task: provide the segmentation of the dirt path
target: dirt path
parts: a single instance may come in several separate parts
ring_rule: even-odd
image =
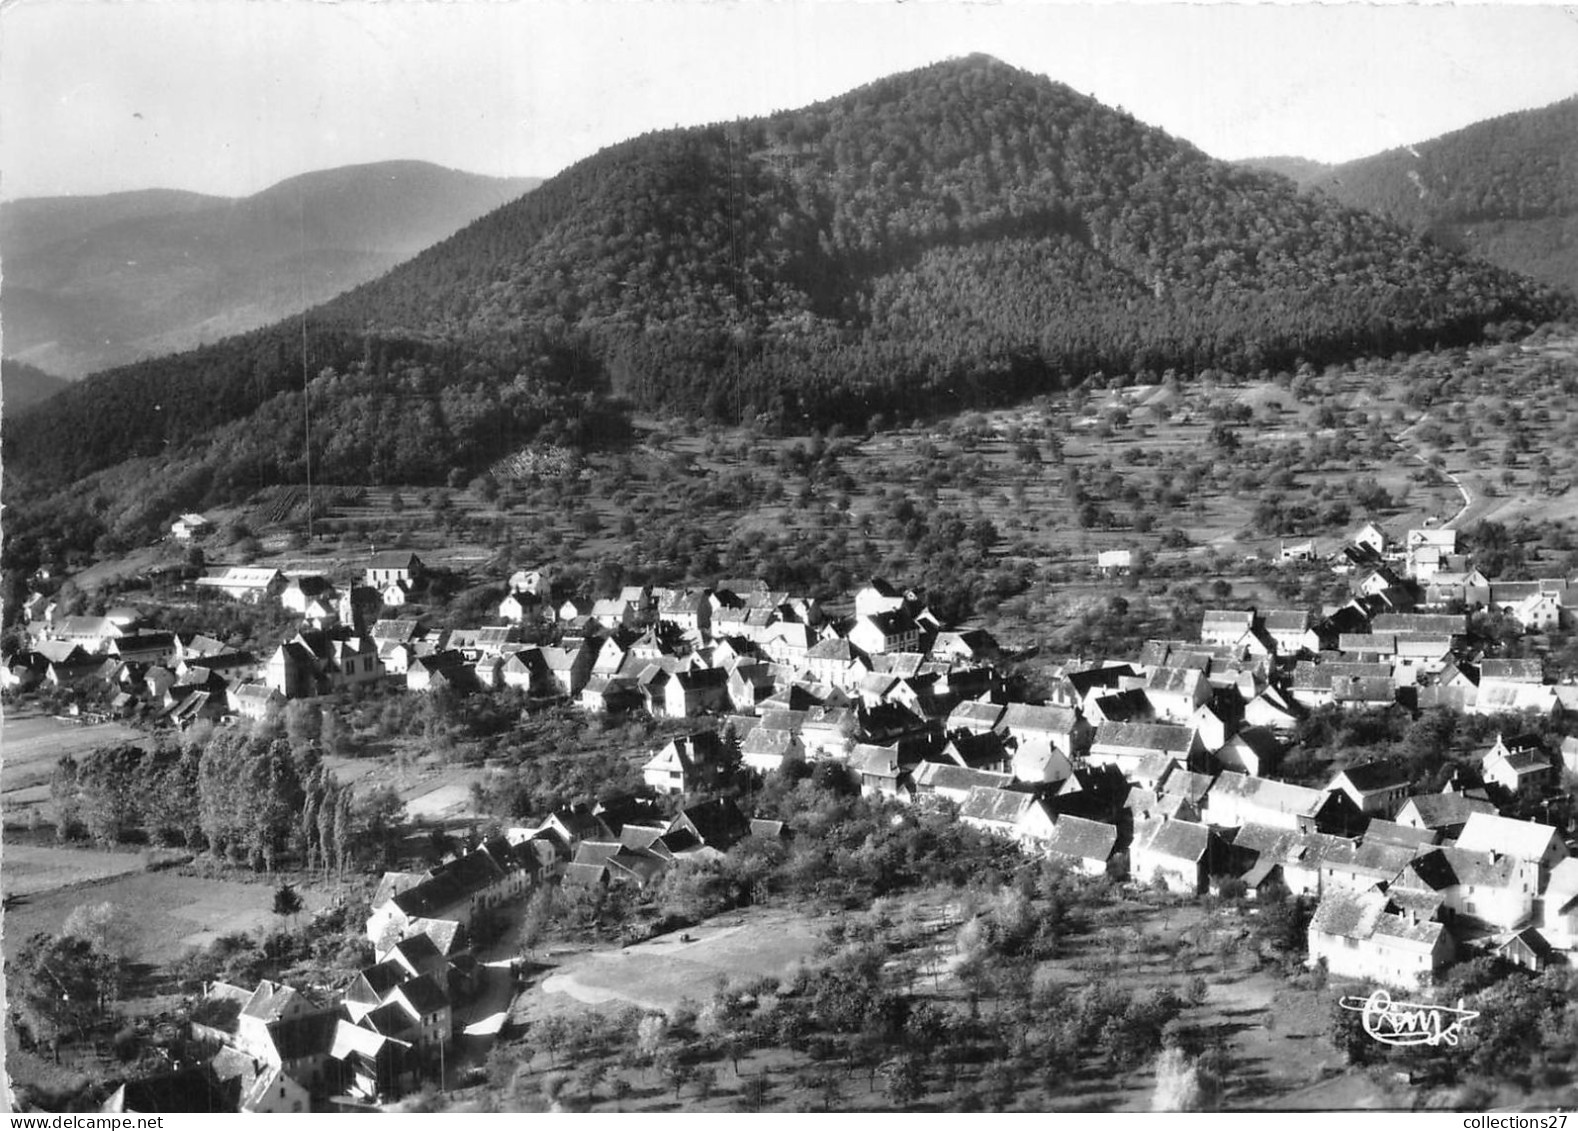
[[[1441,472],[1459,493],[1463,500],[1463,504],[1453,516],[1441,524],[1441,528],[1452,528],[1468,511],[1474,502],[1470,492],[1456,474],[1443,468]],[[1393,437],[1394,441],[1400,445],[1405,445],[1407,436],[1429,420],[1431,414],[1425,413],[1416,421]],[[1412,457],[1423,465],[1430,466],[1428,461],[1421,451],[1413,450]]]

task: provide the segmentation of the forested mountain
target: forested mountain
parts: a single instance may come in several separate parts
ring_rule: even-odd
[[[1340,203],[1372,211],[1416,231],[1431,233],[1439,242],[1578,293],[1578,101],[1578,96],[1540,109],[1514,113],[1483,121],[1433,140],[1340,165],[1306,184]]]
[[[978,55],[880,81],[836,99],[769,118],[652,134],[603,150],[391,271],[294,321],[181,355],[94,376],[51,402],[7,441],[7,471],[41,491],[135,456],[165,462],[160,492],[139,495],[139,515],[304,476],[309,418],[312,468],[319,481],[426,482],[470,474],[552,426],[559,434],[586,435],[610,392],[649,408],[790,429],[1007,401],[1105,373],[1281,368],[1477,338],[1489,323],[1548,320],[1565,307],[1534,282],[1459,256],[1373,216],[1298,192],[1288,180],[1237,168],[1050,81]]]
[[[162,190],[73,198],[26,199],[0,205],[0,251],[5,263],[4,317],[7,354],[69,377],[181,349],[276,321],[377,275],[532,187],[536,181],[481,177],[410,160],[342,168],[297,176],[247,198],[233,199]]]
[[[1235,164],[1241,167],[1261,172],[1273,173],[1286,177],[1301,186],[1329,173],[1333,166],[1314,160],[1296,156],[1270,156],[1237,160]]]
[[[13,422],[16,415],[38,404],[66,388],[69,382],[44,372],[33,366],[7,358],[0,361],[0,415]]]

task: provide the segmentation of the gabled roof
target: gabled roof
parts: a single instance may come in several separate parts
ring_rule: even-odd
[[[1338,772],[1328,788],[1336,788],[1339,780],[1344,779],[1360,793],[1375,793],[1408,786],[1410,779],[1408,773],[1402,765],[1388,759],[1376,759],[1371,761],[1349,766]]]
[[[1058,706],[1037,706],[1020,703],[1012,703],[1007,705],[994,728],[1001,731],[1022,731],[1041,732],[1058,735],[1069,735],[1079,723],[1079,715],[1073,708]],[[950,725],[954,716],[950,715]]]
[[[1507,889],[1516,886],[1520,879],[1521,863],[1516,857],[1462,849],[1454,846],[1441,846],[1427,851],[1415,857],[1398,881],[1396,887],[1400,889],[1423,889],[1440,892],[1453,887],[1468,885],[1479,887]]]
[[[688,827],[693,829],[703,844],[724,848],[735,840],[749,834],[749,821],[730,798],[718,797],[685,808],[676,816],[669,829]]]
[[[1313,818],[1325,803],[1328,794],[1324,791],[1253,776],[1230,770],[1223,770],[1216,778],[1210,794],[1212,805],[1224,798],[1235,798],[1267,810]]]
[[[384,1035],[364,1026],[354,1025],[345,1019],[339,1019],[336,1026],[329,1054],[331,1059],[344,1061],[354,1055],[376,1060],[390,1047],[409,1049],[410,1043]]]
[[[856,745],[851,752],[849,762],[851,769],[858,774],[880,777],[898,778],[901,765],[897,748],[893,747],[861,743]]]
[[[1465,823],[1473,813],[1496,814],[1495,806],[1486,800],[1470,797],[1458,792],[1417,795],[1406,799],[1399,811],[1412,805],[1425,827],[1435,829]]]
[[[1311,627],[1312,619],[1308,611],[1301,609],[1274,609],[1265,611],[1262,615],[1262,623],[1268,632],[1304,632]]]
[[[1150,723],[1103,722],[1096,730],[1092,745],[1092,752],[1104,749],[1164,752],[1169,754],[1187,753],[1194,743],[1195,733],[1192,727]]]
[[[1528,659],[1485,659],[1480,664],[1480,681],[1497,680],[1522,683],[1539,684],[1543,683],[1543,664],[1537,657]]]
[[[1105,861],[1110,858],[1116,846],[1118,831],[1113,825],[1069,815],[1058,818],[1045,848],[1051,853],[1075,859]]]
[[[1137,830],[1135,838],[1136,845],[1149,852],[1191,862],[1197,862],[1203,859],[1209,850],[1211,831],[1208,826],[1194,822],[1178,820],[1166,820],[1155,825],[1142,836]]]
[[[408,550],[388,550],[373,554],[369,560],[368,568],[375,569],[409,569],[420,568],[422,563],[415,553]]]
[[[264,979],[261,982],[241,1010],[242,1016],[254,1018],[269,1023],[282,1019],[291,1006],[302,1000],[300,992],[291,987]]]
[[[449,996],[431,975],[423,974],[398,984],[389,992],[386,1001],[404,1000],[419,1019],[429,1014],[438,1012],[450,1005]]]
[[[961,820],[1003,825],[1016,825],[1035,803],[1034,795],[978,785],[971,788],[970,793],[960,805],[959,816]]]
[[[926,761],[916,765],[912,775],[916,786],[923,790],[943,790],[963,792],[979,787],[1001,787],[1010,784],[1013,780],[1011,774],[969,769],[956,765]]]
[[[1437,834],[1434,829],[1421,829],[1373,817],[1364,829],[1363,838],[1366,843],[1385,843],[1403,845],[1416,848],[1434,844]]]
[[[1334,888],[1322,896],[1311,922],[1311,930],[1331,936],[1359,940],[1369,939],[1374,933],[1387,904],[1387,896],[1374,888],[1358,892],[1342,888]]]
[[[1485,812],[1474,812],[1469,815],[1462,831],[1456,841],[1456,847],[1467,851],[1498,852],[1523,860],[1536,861],[1542,858],[1554,842],[1559,845],[1563,844],[1560,834],[1554,827],[1529,821],[1514,820]]]

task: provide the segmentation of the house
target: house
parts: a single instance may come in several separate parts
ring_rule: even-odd
[[[1366,549],[1377,559],[1384,558],[1388,551],[1388,542],[1384,531],[1373,522],[1369,522],[1350,538],[1352,545]]]
[[[1307,610],[1297,609],[1276,609],[1263,612],[1260,617],[1260,630],[1271,641],[1278,656],[1293,656],[1305,651],[1314,652],[1319,650],[1320,644],[1318,635],[1314,632],[1313,619]]]
[[[909,603],[917,603],[915,593],[900,590],[881,578],[874,577],[855,594],[855,614],[857,618],[902,610]]]
[[[1222,769],[1233,770],[1256,777],[1273,773],[1280,759],[1281,745],[1272,731],[1262,726],[1251,725],[1245,727],[1227,739],[1213,754],[1216,765]]]
[[[1397,701],[1397,690],[1393,675],[1389,672],[1386,676],[1339,676],[1332,679],[1330,687],[1331,704],[1343,710],[1380,710],[1393,706]]]
[[[256,1074],[250,1085],[243,1089],[239,1106],[241,1112],[257,1114],[303,1113],[312,1110],[309,1090],[280,1067],[269,1065]]]
[[[1074,708],[1059,706],[1036,706],[1019,703],[1006,705],[993,728],[1015,743],[1019,749],[1052,747],[1068,761],[1082,757],[1088,750],[1093,730]],[[990,714],[990,704],[977,704],[988,709],[981,714]],[[950,717],[959,712],[957,707]]]
[[[596,600],[592,606],[591,617],[606,629],[628,628],[634,626],[637,620],[636,609],[630,602],[615,598]]]
[[[1154,723],[1129,723],[1107,722],[1096,727],[1089,750],[1088,760],[1091,765],[1111,764],[1126,774],[1148,755],[1159,754],[1187,763],[1190,754],[1204,750],[1193,727]]]
[[[1578,858],[1569,857],[1557,863],[1546,879],[1538,905],[1537,926],[1548,942],[1555,947],[1568,952],[1578,950]]]
[[[326,616],[337,618],[338,612],[334,605],[338,595],[327,578],[317,575],[290,576],[278,595],[282,607],[304,617],[309,616],[309,609],[315,609],[320,620]]]
[[[805,761],[805,750],[796,730],[773,728],[763,725],[755,728],[744,739],[741,746],[741,759],[744,764],[759,773],[768,773],[778,770],[787,762]]]
[[[1006,791],[1014,780],[1010,774],[976,770],[933,761],[923,761],[914,767],[911,775],[917,797],[932,797],[962,805],[975,788],[982,787]]]
[[[1529,594],[1510,604],[1503,607],[1503,611],[1517,621],[1526,633],[1542,633],[1560,629],[1564,608],[1559,594],[1549,591],[1541,591]]]
[[[673,739],[643,765],[643,777],[646,783],[658,792],[690,793],[715,788],[720,777],[727,772],[731,755],[716,732],[704,731]]]
[[[1544,682],[1543,665],[1539,658],[1518,659],[1485,659],[1480,664],[1480,685],[1482,689],[1489,683],[1539,685]]]
[[[1481,851],[1446,845],[1432,848],[1412,859],[1391,889],[1398,898],[1426,896],[1439,901],[1443,917],[1501,930],[1519,930],[1531,921],[1541,881],[1537,864],[1497,851]]]
[[[1446,839],[1455,839],[1461,832],[1470,817],[1476,813],[1496,815],[1496,807],[1488,800],[1468,796],[1459,792],[1416,795],[1405,800],[1393,818],[1397,824],[1412,828],[1429,830]]]
[[[1280,543],[1278,560],[1282,562],[1309,562],[1316,561],[1319,556],[1315,541],[1311,539],[1291,543],[1284,539]]]
[[[1207,610],[1203,617],[1200,638],[1202,643],[1212,645],[1238,646],[1253,634],[1255,615],[1252,610],[1239,611],[1233,610]]]
[[[1342,886],[1352,890],[1364,890],[1377,885],[1387,886],[1394,882],[1415,857],[1418,845],[1393,843],[1383,838],[1373,838],[1367,832],[1361,841],[1343,841],[1337,849],[1326,854],[1320,862],[1319,888],[1323,893]]]
[[[1335,977],[1357,979],[1410,989],[1426,983],[1455,959],[1454,941],[1441,922],[1422,917],[1415,911],[1398,907],[1385,892],[1373,887],[1363,891],[1336,890],[1323,894],[1308,929],[1308,964],[1314,966],[1324,962],[1329,973]]]
[[[1143,884],[1159,883],[1175,893],[1194,895],[1207,891],[1213,854],[1218,844],[1212,828],[1193,821],[1165,819],[1136,825],[1130,849],[1129,872],[1135,882]]]
[[[1058,818],[1043,847],[1049,857],[1066,861],[1076,870],[1084,874],[1097,877],[1111,875],[1119,830],[1113,825],[1072,815],[1064,815]]]
[[[172,537],[181,541],[188,541],[204,536],[212,530],[213,524],[203,515],[196,513],[183,513],[171,526]]]
[[[916,621],[900,610],[860,616],[848,636],[849,642],[868,654],[899,652],[918,652],[920,645],[920,629]]]
[[[1506,796],[1519,801],[1533,800],[1556,783],[1555,769],[1546,755],[1541,739],[1535,734],[1514,735],[1510,740],[1498,733],[1495,743],[1481,760],[1481,774],[1487,786],[1495,786]]]
[[[1371,626],[1371,632],[1392,634],[1399,636],[1420,636],[1447,637],[1456,645],[1468,634],[1467,614],[1382,613],[1374,617]]]
[[[265,567],[221,567],[210,570],[195,582],[200,589],[213,590],[240,602],[255,604],[276,599],[287,585],[284,576],[279,570]]]
[[[588,712],[611,714],[639,709],[643,701],[641,693],[636,684],[630,677],[615,675],[592,675],[581,690],[578,699],[579,707]]]
[[[389,991],[383,1004],[398,1006],[408,1016],[407,1039],[420,1050],[433,1049],[448,1045],[452,1039],[452,1008],[447,992],[431,974],[424,974],[401,982]]]
[[[1405,800],[1410,783],[1405,767],[1390,760],[1378,759],[1356,765],[1351,765],[1336,773],[1325,787],[1327,791],[1340,791],[1346,794],[1366,816],[1388,817]]]
[[[664,832],[688,831],[703,845],[724,852],[735,843],[751,834],[750,822],[731,799],[720,797],[686,807],[669,824]]]
[[[1167,722],[1187,723],[1196,711],[1211,699],[1211,686],[1203,672],[1184,668],[1161,667],[1150,670],[1145,677],[1144,691],[1156,718]]]
[[[722,669],[708,668],[694,668],[673,672],[664,689],[663,713],[676,718],[688,717],[711,713],[720,714],[729,711],[732,705],[729,696],[728,673]]]
[[[546,606],[542,597],[524,590],[512,590],[501,601],[498,607],[498,617],[514,623],[522,623],[529,620],[545,619]]]
[[[366,926],[367,938],[377,943],[392,926],[401,937],[409,936],[413,923],[420,919],[452,920],[469,929],[475,917],[522,893],[535,873],[534,858],[506,851],[502,841],[487,851],[473,851],[440,865],[411,883],[399,874],[387,875],[373,898]],[[606,834],[608,830],[593,818],[597,829]]]
[[[978,733],[992,730],[996,728],[1006,709],[1003,705],[982,701],[965,701],[956,705],[947,717],[945,728],[949,733],[964,730]]]
[[[709,592],[704,590],[691,590],[671,594],[659,602],[656,616],[659,622],[675,625],[680,631],[688,633],[700,633],[710,631],[713,608]]]
[[[260,681],[230,685],[227,691],[227,705],[230,711],[250,720],[266,719],[275,712],[283,709],[286,699],[279,691]]]
[[[1563,773],[1578,775],[1578,737],[1567,736],[1563,738],[1559,751]]]
[[[1098,550],[1096,571],[1103,576],[1119,576],[1128,574],[1132,569],[1133,559],[1132,550]]]
[[[947,737],[937,760],[951,762],[962,767],[997,772],[1008,772],[1011,760],[1009,751],[1001,734],[991,731],[980,733],[962,731]]]
[[[1034,795],[990,786],[973,786],[960,806],[958,820],[973,828],[996,835],[1018,840],[1021,826],[1031,809],[1037,807]]]
[[[1302,787],[1270,779],[1253,777],[1233,771],[1222,771],[1215,780],[1207,800],[1206,818],[1212,826],[1231,827],[1254,824],[1305,832],[1356,829],[1363,826],[1364,820],[1357,807],[1346,794]]]
[[[855,746],[850,755],[849,764],[851,770],[860,780],[862,796],[878,796],[896,800],[909,800],[913,783],[909,781],[909,772],[901,761],[897,748],[863,743]]]
[[[367,1102],[398,1097],[402,1089],[414,1084],[417,1064],[411,1043],[353,1023],[342,1018],[336,1024],[329,1056],[338,1066],[347,1094]]]
[[[364,572],[364,584],[384,592],[393,584],[403,583],[408,589],[419,583],[425,573],[425,566],[417,555],[410,551],[392,550],[375,553],[369,560]]]
[[[1514,820],[1483,811],[1470,814],[1456,840],[1456,846],[1462,850],[1500,853],[1536,864],[1546,874],[1568,855],[1565,843],[1559,831],[1550,826],[1530,821]]]

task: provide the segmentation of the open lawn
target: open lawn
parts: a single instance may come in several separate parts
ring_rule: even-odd
[[[6,897],[30,897],[39,893],[144,870],[145,858],[136,852],[101,851],[69,846],[18,843],[7,841],[0,857],[0,876]]]
[[[275,886],[268,882],[253,883],[193,877],[172,869],[158,872],[134,872],[32,893],[5,912],[4,948],[8,957],[35,932],[56,933],[75,907],[108,901],[126,910],[124,921],[130,934],[129,953],[136,962],[162,966],[178,958],[190,948],[207,945],[220,935],[269,926],[278,921],[271,909]],[[299,889],[307,914],[326,908],[332,900],[329,893],[302,885]],[[12,852],[6,850],[8,870]]]
[[[697,1003],[707,1000],[722,983],[742,983],[758,977],[789,978],[800,962],[814,953],[820,938],[813,922],[793,913],[779,912],[727,917],[616,951],[592,951],[561,967],[541,985],[544,994],[566,994],[580,1002],[594,1004],[615,1001],[651,1010],[670,1011],[687,999]]]

